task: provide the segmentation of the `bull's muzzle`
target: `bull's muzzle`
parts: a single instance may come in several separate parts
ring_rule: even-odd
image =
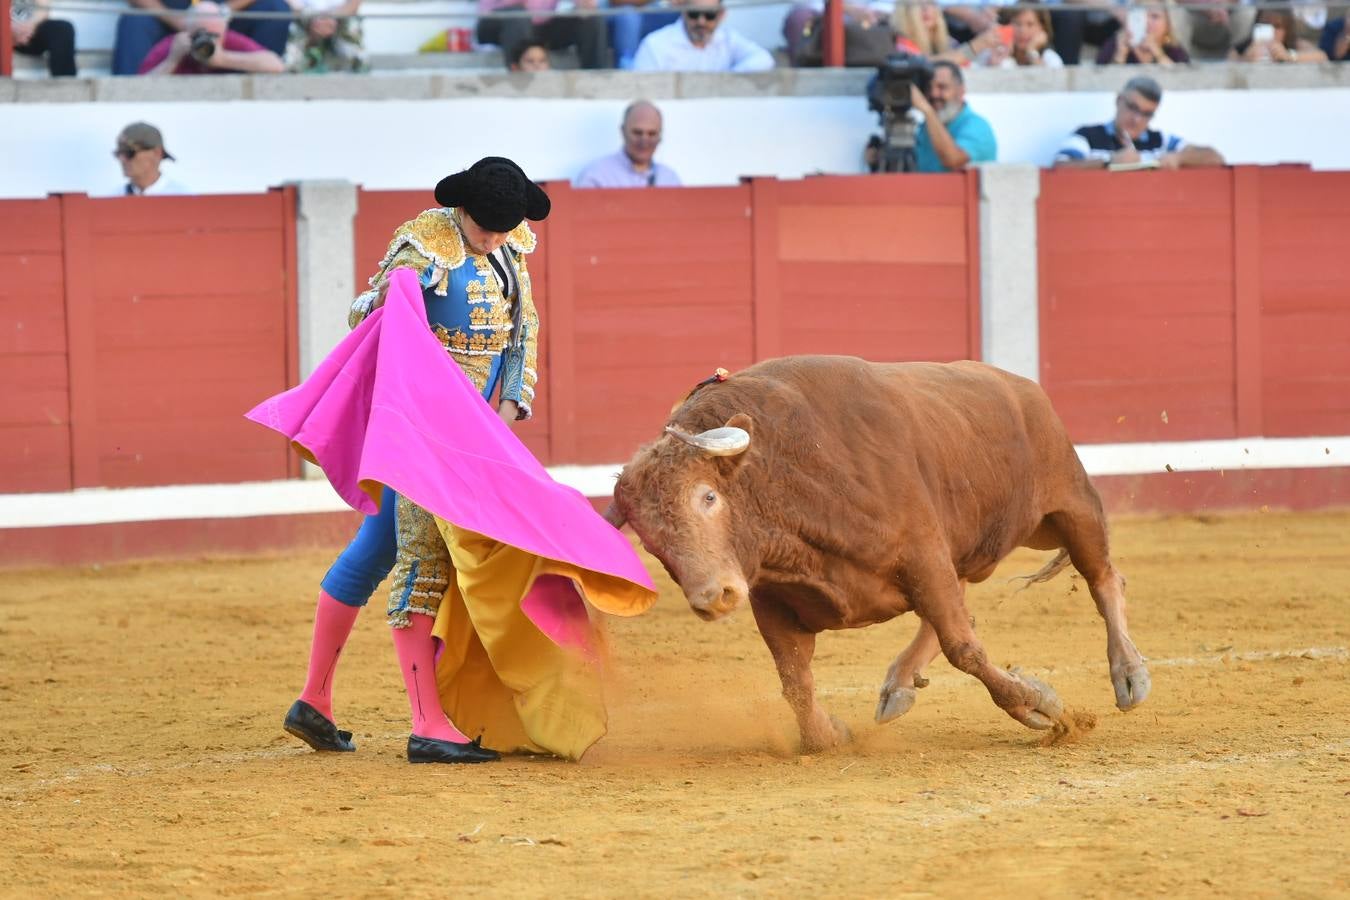
[[[746,599],[748,592],[745,582],[721,583],[715,582],[695,591],[686,592],[686,596],[692,610],[704,621],[713,621],[730,613]]]

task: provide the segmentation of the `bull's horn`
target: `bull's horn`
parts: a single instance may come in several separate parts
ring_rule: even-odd
[[[680,440],[714,456],[734,456],[744,452],[749,447],[750,435],[745,429],[734,427],[721,427],[708,430],[696,435],[692,435],[673,427],[666,427],[665,431]]]
[[[622,512],[618,509],[617,503],[611,502],[606,508],[602,514],[604,519],[616,529],[622,528],[626,522],[626,518]]]

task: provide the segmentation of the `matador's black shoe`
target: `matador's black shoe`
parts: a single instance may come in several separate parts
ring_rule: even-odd
[[[286,731],[305,742],[316,751],[335,752],[352,752],[356,750],[350,732],[337,729],[336,725],[311,705],[301,700],[296,700],[286,715],[283,726]]]
[[[482,748],[478,738],[468,743],[461,743],[421,737],[414,734],[409,737],[407,748],[407,757],[410,763],[480,763],[500,760],[500,754],[494,750]]]

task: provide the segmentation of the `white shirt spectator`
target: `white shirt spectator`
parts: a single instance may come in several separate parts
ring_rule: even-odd
[[[194,191],[164,174],[162,172],[157,180],[143,190],[138,189],[129,181],[124,181],[113,191],[109,191],[109,196],[137,196],[148,195],[152,196],[187,195],[195,194]]]
[[[774,67],[773,57],[768,51],[723,24],[718,27],[705,47],[697,47],[689,39],[683,21],[678,21],[653,32],[643,39],[634,57],[633,69],[640,71],[749,72],[767,71]]]

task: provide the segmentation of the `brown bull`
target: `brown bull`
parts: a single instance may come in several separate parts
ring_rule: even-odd
[[[760,632],[776,662],[786,699],[796,714],[805,750],[823,749],[849,739],[847,729],[817,705],[810,666],[818,632],[874,624],[913,610],[921,620],[918,634],[889,667],[875,714],[880,724],[908,711],[923,680],[921,671],[941,651],[956,668],[981,680],[997,705],[1028,728],[1049,728],[1064,710],[1050,686],[990,664],[965,605],[965,585],[988,578],[1000,560],[1018,546],[1062,551],[1031,579],[1047,580],[1071,562],[1086,580],[1107,629],[1107,651],[1117,707],[1128,710],[1146,699],[1150,684],[1144,661],[1127,632],[1123,578],[1111,563],[1102,505],[1045,393],[1035,383],[978,362],[875,364],[851,357],[805,356],[766,361],[694,392],[672,415],[664,437],[640,449],[618,480],[609,517],[616,526],[627,522],[682,588],[693,610],[707,621],[727,614],[748,598]]]

